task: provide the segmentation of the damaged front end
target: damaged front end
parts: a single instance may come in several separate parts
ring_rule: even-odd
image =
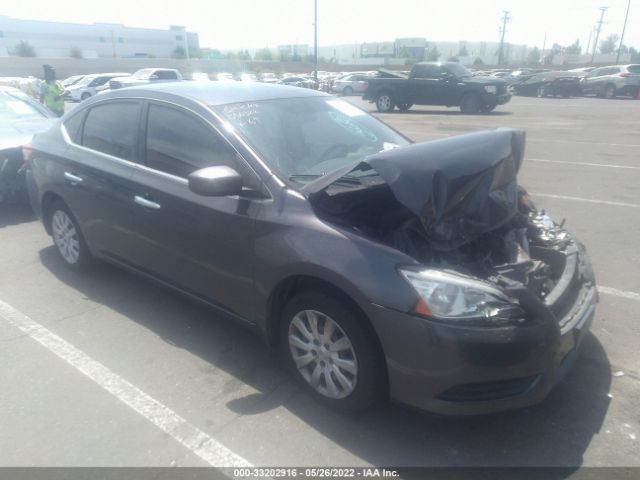
[[[523,160],[525,139],[524,132],[512,129],[501,129],[459,136],[382,152],[359,163],[328,174],[305,186],[304,190],[319,217],[399,250],[419,263],[399,267],[400,273],[416,291],[420,298],[413,313],[437,320],[469,325],[502,325],[541,321],[551,321],[561,329],[579,315],[583,306],[597,301],[594,276],[583,246],[567,231],[534,205],[525,190],[518,186],[517,175]]]

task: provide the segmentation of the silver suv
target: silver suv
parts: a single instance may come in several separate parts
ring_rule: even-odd
[[[583,94],[593,94],[607,98],[614,98],[619,95],[626,95],[636,98],[640,90],[640,64],[632,64],[630,65],[620,65],[597,68],[588,73],[583,79],[581,83],[581,87]]]

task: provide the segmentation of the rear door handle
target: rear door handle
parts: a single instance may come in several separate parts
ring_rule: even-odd
[[[135,196],[134,199],[135,203],[136,203],[147,208],[156,210],[161,208],[161,205],[157,203],[147,199],[141,196]]]
[[[73,184],[77,184],[82,182],[83,180],[84,179],[72,173],[68,172],[64,172],[64,178],[69,181]]]

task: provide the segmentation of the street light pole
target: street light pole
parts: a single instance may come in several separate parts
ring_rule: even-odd
[[[628,0],[627,8],[621,36],[617,52],[616,63],[618,65],[619,61],[621,50],[626,29],[630,6],[630,1],[632,0]]]
[[[317,0],[314,0],[314,80],[316,87],[318,84],[318,58],[317,23]]]

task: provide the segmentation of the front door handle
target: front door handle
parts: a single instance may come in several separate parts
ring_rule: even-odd
[[[82,182],[83,180],[84,179],[72,173],[68,172],[64,172],[64,178],[69,181],[73,184],[77,184]]]
[[[136,203],[147,208],[156,210],[161,208],[161,205],[157,203],[147,199],[141,196],[135,196],[134,199],[135,203]]]

